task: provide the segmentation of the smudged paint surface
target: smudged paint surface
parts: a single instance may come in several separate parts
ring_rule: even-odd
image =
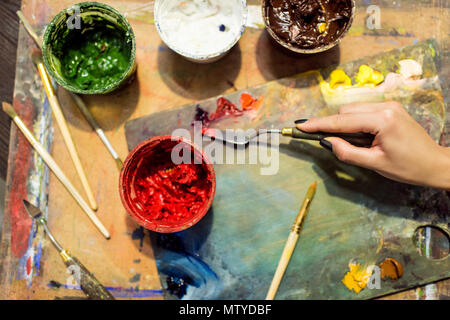
[[[119,287],[113,287],[105,286],[106,289],[111,292],[112,295],[117,298],[142,298],[157,297],[161,297],[163,293],[161,290],[145,289],[141,289],[138,287],[131,287],[127,288]],[[74,285],[63,284],[53,280],[48,283],[48,287],[58,289],[62,288],[72,290],[81,290],[81,287]]]
[[[131,236],[133,240],[139,240],[140,244],[139,245],[139,251],[141,251],[143,246],[143,241],[145,236],[144,229],[143,227],[138,227],[140,228],[137,228],[133,231]]]
[[[203,235],[203,229],[195,230],[204,240],[189,240],[194,234],[185,235],[181,243],[172,237],[166,240],[174,243],[177,247],[166,250],[183,252],[176,272],[186,281],[190,275],[190,256],[200,259],[216,274],[223,287],[217,298],[231,299],[264,298],[265,284],[270,283],[286,238],[284,227],[288,229],[291,222],[291,214],[297,214],[300,189],[285,182],[296,177],[300,184],[306,180],[319,179],[324,182],[322,191],[325,200],[313,203],[316,221],[310,225],[306,224],[304,231],[311,227],[311,232],[302,232],[302,255],[293,255],[293,261],[279,291],[281,299],[349,299],[368,298],[398,290],[395,284],[410,285],[437,278],[445,271],[420,259],[415,259],[416,265],[408,265],[408,270],[398,283],[384,282],[380,290],[364,290],[358,294],[348,290],[340,281],[348,270],[348,260],[352,257],[361,258],[362,263],[368,261],[375,252],[379,243],[378,230],[384,226],[383,236],[386,240],[379,254],[394,256],[390,250],[416,255],[410,238],[397,237],[407,228],[411,229],[416,221],[445,221],[448,206],[440,206],[424,197],[426,207],[417,208],[417,202],[424,190],[419,188],[407,188],[403,185],[391,182],[369,172],[352,167],[343,166],[312,144],[295,141],[280,147],[280,171],[276,178],[265,177],[261,179],[258,171],[250,166],[241,169],[234,166],[216,166],[218,192],[213,206],[214,216],[210,234]],[[297,119],[328,115],[335,110],[326,106],[315,76],[311,73],[294,79],[290,78],[249,90],[257,96],[265,94],[264,114],[259,120],[249,121],[243,117],[225,119],[216,125],[219,130],[228,127],[255,128],[261,125],[279,127]],[[150,115],[127,124],[133,131],[127,129],[127,141],[131,148],[147,137],[146,129],[156,135],[165,134],[177,128],[179,113],[183,119],[182,128],[190,129],[195,110],[195,104],[177,110]],[[341,66],[348,74],[356,75],[360,64],[364,63],[385,74],[392,71],[391,66],[400,53],[396,52],[360,60]],[[176,280],[170,272],[170,263],[175,255],[160,252],[165,250],[163,246],[152,241],[154,247],[160,246],[156,255],[158,269],[163,286],[167,286],[166,279],[172,276]],[[330,236],[329,228],[322,223],[334,218],[337,225],[345,221],[344,225]],[[200,108],[214,113],[217,99],[209,99],[200,103]],[[426,51],[423,46],[414,50],[406,49],[400,54],[414,58]],[[200,291],[193,285],[187,284],[184,299]],[[234,103],[238,103],[242,92],[233,92],[226,96]],[[448,197],[433,190],[427,195],[439,199]],[[350,181],[337,174],[339,170],[355,180]],[[443,120],[439,117],[439,121],[433,121],[431,126],[437,129]],[[331,257],[337,260],[331,265],[322,263]],[[411,277],[411,270],[424,279],[416,280]],[[429,59],[430,54],[425,54],[426,65],[434,66]],[[396,245],[391,239],[390,232],[397,236]],[[324,77],[330,73],[332,68],[322,71]],[[407,198],[408,190],[416,190],[412,196]],[[306,280],[301,274],[312,275]],[[162,264],[165,272],[160,272]],[[441,102],[432,105],[442,106]],[[431,112],[435,109],[425,108]],[[422,107],[417,105],[419,112]]]
[[[202,247],[207,238],[213,217],[213,212],[209,211],[203,220],[196,225],[184,231],[170,234],[151,234],[152,239],[152,243],[155,247],[155,257],[161,277],[161,281],[165,287],[166,293],[170,296],[185,300],[198,299],[218,299],[220,293],[224,284],[224,279],[221,280],[215,271],[210,267],[210,263],[202,259]]]
[[[138,273],[136,274],[132,277],[129,280],[129,282],[135,283],[133,282],[139,282],[141,278],[141,274]]]
[[[17,279],[26,280],[27,286],[31,287],[34,276],[39,274],[42,249],[43,230],[37,230],[35,223],[27,214],[21,200],[26,199],[43,208],[43,216],[47,217],[48,186],[49,180],[49,170],[40,157],[32,148],[21,132],[17,132],[17,155],[14,159],[13,172],[14,179],[9,190],[9,202],[6,211],[10,213],[11,225],[11,252],[18,260]],[[41,102],[42,108],[34,117],[33,112],[21,112],[20,117],[45,149],[49,150],[53,136],[51,128],[51,112],[48,101],[45,97]],[[17,111],[33,109],[34,101],[28,96],[22,104],[15,98],[15,107]]]
[[[28,247],[28,241],[32,224],[32,221],[26,212],[22,202],[23,198],[28,194],[27,187],[28,174],[31,167],[31,148],[25,137],[20,133],[18,133],[17,140],[17,149],[15,153],[14,162],[12,166],[13,170],[11,175],[15,178],[10,181],[11,187],[9,191],[9,200],[5,211],[10,212],[11,226],[11,250],[13,255],[18,258],[22,257],[25,253]],[[27,98],[23,105],[15,105],[15,110],[29,110],[33,107],[31,99]],[[20,117],[28,127],[32,122],[32,112],[24,112]]]
[[[248,111],[256,110],[260,108],[264,100],[264,96],[257,98],[252,97],[249,93],[242,93],[240,98],[241,110],[237,106],[227,99],[223,97],[218,98],[217,102],[217,106],[216,111],[210,114],[197,105],[196,112],[194,117],[194,121],[201,122],[204,127],[209,127],[213,123],[229,117],[239,117],[243,115]]]

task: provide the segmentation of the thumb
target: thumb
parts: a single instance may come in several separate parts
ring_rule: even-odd
[[[338,159],[344,162],[355,165],[371,169],[375,169],[375,165],[377,161],[378,154],[374,148],[369,148],[357,147],[344,140],[340,138],[334,137],[329,137],[321,141],[321,146],[327,145],[327,141],[331,146],[332,151]],[[329,147],[329,145],[325,147]]]

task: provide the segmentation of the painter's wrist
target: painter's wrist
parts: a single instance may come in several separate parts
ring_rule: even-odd
[[[433,165],[433,173],[435,174],[430,175],[430,178],[428,182],[429,186],[445,190],[450,190],[450,148],[446,147],[438,146],[438,154]]]

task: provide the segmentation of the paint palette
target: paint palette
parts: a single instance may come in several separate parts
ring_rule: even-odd
[[[420,226],[431,224],[447,230],[449,197],[444,191],[415,187],[390,181],[373,172],[339,162],[332,154],[315,143],[291,140],[283,137],[260,147],[257,151],[270,156],[279,147],[279,157],[265,157],[279,163],[251,164],[216,164],[217,186],[216,196],[210,211],[198,225],[179,233],[171,234],[150,233],[158,269],[167,298],[200,299],[264,299],[292,224],[308,187],[315,180],[319,181],[317,193],[303,227],[302,233],[277,295],[277,299],[351,299],[372,298],[438,280],[450,276],[450,259],[429,260],[419,254],[412,241],[415,230]],[[261,86],[224,96],[237,106],[241,106],[241,97],[245,93],[262,102],[258,108],[240,117],[226,117],[209,124],[215,128],[264,128],[292,126],[294,120],[335,113],[341,102],[397,100],[403,104],[411,115],[426,128],[433,139],[439,140],[444,126],[445,110],[435,64],[439,53],[431,40],[426,42],[338,66],[351,76],[356,74],[360,65],[366,64],[385,75],[398,72],[397,62],[403,59],[414,59],[423,66],[423,78],[416,86],[401,85],[371,94],[325,96],[320,88],[320,81],[327,80],[333,68],[310,72],[267,83]],[[218,97],[195,104],[129,121],[126,125],[126,136],[130,150],[140,142],[152,136],[174,133],[177,128],[194,135],[192,124],[199,109],[212,113],[216,110]],[[348,270],[349,262],[354,261],[367,265],[378,264],[388,256],[397,260],[404,266],[404,274],[398,281],[382,281],[379,289],[366,289],[357,294],[347,289],[341,281]],[[272,166],[278,169],[276,174],[261,175]],[[223,145],[223,154],[237,150]],[[249,159],[249,148],[240,151]]]

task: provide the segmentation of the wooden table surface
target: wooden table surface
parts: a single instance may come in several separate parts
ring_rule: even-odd
[[[87,266],[94,266],[96,273],[100,279],[116,278],[120,284],[130,282],[137,273],[144,275],[140,284],[144,288],[157,289],[159,281],[148,236],[136,234],[136,227],[128,217],[121,206],[116,187],[118,173],[112,160],[74,105],[70,103],[65,92],[60,89],[59,94],[74,137],[83,146],[80,155],[93,184],[100,207],[99,216],[111,230],[112,239],[106,244],[82,215],[79,209],[54,177],[50,177],[49,201],[50,225],[60,237],[62,243],[71,244],[71,250],[79,253],[79,257]],[[144,32],[142,28],[143,17],[129,18],[141,47],[138,51],[138,78],[129,89],[102,100],[90,96],[86,101],[123,159],[128,152],[123,130],[125,120],[208,97],[216,90],[215,95],[234,90],[229,84],[229,79],[221,79],[213,90],[208,87],[208,78],[204,81],[192,79],[190,83],[175,83],[165,76],[177,71],[177,63],[187,64],[184,60],[171,53],[158,53],[158,57],[143,55],[146,50],[157,52],[160,42],[154,31]],[[443,7],[442,1],[431,1],[428,11],[407,10],[401,14],[396,10],[385,10],[383,18],[389,27],[421,20],[420,24],[411,25],[411,29],[416,38],[387,34],[378,37],[352,34],[345,38],[337,53],[319,55],[320,60],[313,59],[298,63],[279,51],[273,51],[274,56],[292,62],[283,66],[272,67],[270,60],[257,61],[257,65],[250,57],[255,48],[245,42],[252,42],[252,32],[260,34],[258,45],[269,40],[260,30],[246,32],[240,46],[221,62],[226,68],[230,64],[241,63],[241,68],[234,76],[233,85],[239,89],[314,68],[340,61],[349,61],[363,56],[409,44],[415,39],[422,40],[432,35],[441,38],[447,25],[433,25],[433,17],[436,13],[434,7]],[[64,268],[48,242],[44,242],[42,257],[44,273],[34,278],[31,291],[25,282],[8,280],[5,273],[0,274],[0,298],[52,298],[59,296],[83,297],[82,293],[69,290],[57,293],[48,289],[48,279],[64,279]],[[386,297],[386,299],[449,299],[450,281],[446,280],[434,285],[407,291]],[[70,179],[76,182],[76,188],[81,189],[58,130],[54,126],[53,154],[66,170]],[[37,5],[37,1],[26,0],[26,16],[30,18],[35,9],[48,18],[75,1],[47,1],[53,4],[49,12]],[[444,42],[444,67],[440,75],[448,80],[448,42]],[[112,271],[99,267],[98,260],[99,254],[113,266]],[[365,16],[363,7],[357,18],[356,24],[363,25]],[[122,1],[105,1],[120,10]],[[10,278],[15,271],[8,266],[2,266]],[[127,251],[120,250],[131,236],[133,245],[126,247]],[[143,257],[131,269],[126,261],[137,261],[136,257]],[[0,252],[5,260],[11,262],[8,252]],[[164,68],[165,74],[155,72],[158,66]],[[13,141],[17,144],[17,131],[13,130]],[[448,81],[445,81],[443,90],[448,93]],[[144,5],[146,1],[135,0],[138,5]],[[146,85],[141,79],[149,80],[152,85]],[[14,107],[24,107],[19,100]],[[123,222],[120,226],[114,223],[119,220]],[[246,71],[254,75],[250,79]],[[3,245],[2,250],[11,250]],[[167,55],[159,62],[160,56]],[[124,278],[127,273],[130,279]],[[204,91],[196,90],[203,87]],[[127,107],[123,108],[125,100]]]
[[[2,0],[0,3],[0,58],[2,71],[0,74],[0,101],[12,102],[15,76],[16,58],[18,27],[19,23],[15,12],[20,9],[21,0]],[[0,112],[0,178],[5,179],[7,171],[7,163],[9,146],[10,128],[10,118],[5,114]]]

